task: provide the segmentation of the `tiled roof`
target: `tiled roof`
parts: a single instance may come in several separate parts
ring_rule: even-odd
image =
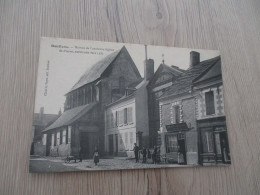
[[[217,57],[207,60],[203,61],[196,65],[188,69],[179,77],[176,80],[173,84],[161,97],[162,98],[164,98],[168,96],[180,94],[187,92],[188,92],[191,90],[193,79],[195,79],[196,78],[210,67],[217,63],[218,62],[220,62],[220,56],[217,56]]]
[[[53,129],[68,125],[74,122],[81,117],[91,110],[97,103],[93,103],[89,104],[76,107],[66,111],[53,123],[48,127],[43,130],[43,132]]]
[[[164,67],[165,68],[170,72],[177,76],[183,73],[184,72],[186,71],[182,69],[181,69],[178,67],[173,65],[169,66],[165,64],[162,64]]]
[[[114,60],[120,52],[124,47],[121,48],[121,49],[114,52],[110,54],[101,60],[91,66],[81,77],[76,84],[72,87],[70,91],[72,91],[80,87],[81,87],[86,84],[94,81],[99,78],[100,78],[101,75],[108,67]]]
[[[57,119],[60,116],[57,114],[43,114],[42,117],[40,113],[34,113],[34,118],[33,125],[44,126],[46,126]]]

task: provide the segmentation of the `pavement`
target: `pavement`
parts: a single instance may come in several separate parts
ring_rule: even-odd
[[[181,167],[187,167],[187,165],[167,164],[153,164],[151,159],[147,159],[147,163],[142,163],[141,160],[137,163],[136,164],[135,159],[117,158],[109,159],[100,159],[98,164],[96,166],[94,163],[93,159],[88,159],[81,162],[77,160],[76,164],[74,160],[69,163],[65,163],[63,158],[47,157],[43,157],[45,158],[36,158],[30,159],[30,172],[65,172],[70,171],[91,170],[101,170],[108,169],[106,170],[118,169],[139,169],[150,168]]]

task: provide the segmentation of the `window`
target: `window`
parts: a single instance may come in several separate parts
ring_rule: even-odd
[[[206,112],[206,115],[210,115],[215,114],[215,110],[214,99],[214,92],[212,91],[208,91],[210,92],[206,92],[205,95]]]
[[[51,145],[54,146],[54,136],[55,138],[54,134],[52,134]]]
[[[71,142],[71,126],[68,126],[68,144],[72,143]]]
[[[118,121],[117,126],[122,126],[124,123],[124,110],[119,110],[121,111],[117,111],[117,123]]]
[[[128,107],[130,108],[127,108],[127,124],[129,124],[133,123],[133,113],[132,112],[133,108],[132,107]]]
[[[56,143],[58,145],[60,145],[60,132],[57,132],[56,140],[57,138]]]
[[[179,123],[180,121],[180,107],[179,106],[175,106],[174,108],[175,112],[175,124]]]
[[[62,131],[62,143],[66,143],[66,129]]]
[[[48,134],[43,134],[42,139],[42,145],[46,145],[47,135]]]
[[[166,145],[167,151],[167,153],[174,152],[178,152],[178,145],[177,134],[173,134],[171,135],[167,135],[166,139],[167,147]]]
[[[204,129],[206,130],[202,130],[201,134],[202,140],[202,145],[203,153],[212,153],[214,152],[213,137],[213,131],[210,129]]]
[[[54,137],[54,146],[58,145],[57,144],[57,134],[55,132]]]

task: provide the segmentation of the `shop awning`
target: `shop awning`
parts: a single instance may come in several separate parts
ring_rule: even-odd
[[[97,103],[93,103],[85,105],[76,107],[66,111],[55,121],[49,126],[42,131],[43,132],[45,132],[49,130],[58,128],[64,126],[69,125],[74,122],[80,118],[92,109]]]
[[[186,123],[178,123],[176,124],[166,125],[166,128],[168,132],[175,132],[188,131],[189,129]]]

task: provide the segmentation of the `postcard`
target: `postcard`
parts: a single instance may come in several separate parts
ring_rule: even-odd
[[[41,41],[36,94],[32,128],[32,137],[29,172],[53,172],[128,169],[135,169],[223,165],[227,165],[231,163],[225,112],[224,107],[223,84],[220,51],[134,44],[51,38],[42,38]]]

